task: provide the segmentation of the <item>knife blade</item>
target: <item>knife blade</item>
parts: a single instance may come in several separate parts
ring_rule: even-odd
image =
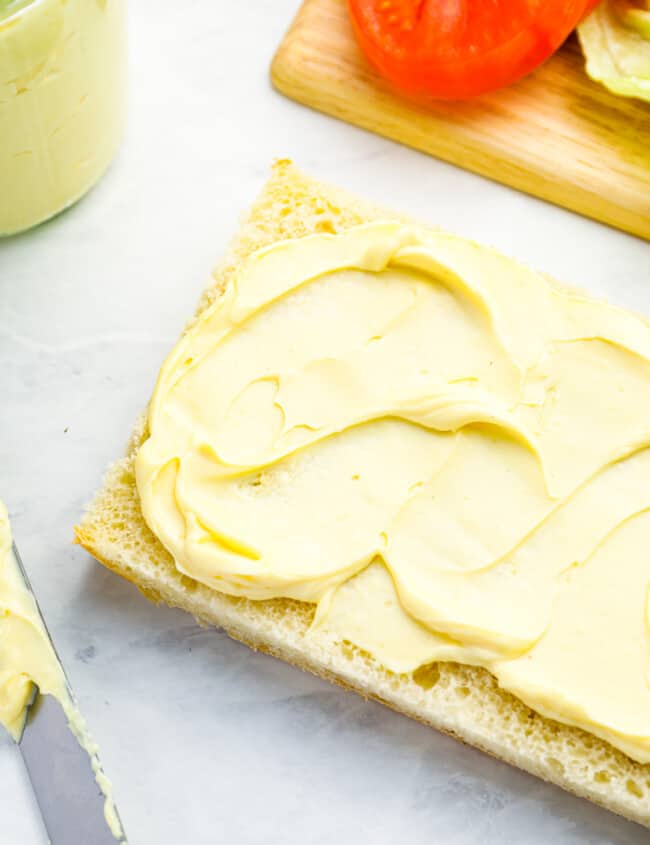
[[[83,732],[82,742],[73,731],[61,702],[49,695],[41,695],[36,688],[19,743],[20,749],[51,845],[114,845],[126,842],[122,826],[97,754],[96,747],[85,732],[85,722],[79,717]],[[78,712],[76,702],[17,549],[14,543],[13,552],[26,586],[33,598],[66,682],[70,707]]]

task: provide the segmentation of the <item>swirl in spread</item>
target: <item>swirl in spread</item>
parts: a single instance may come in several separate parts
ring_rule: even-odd
[[[601,736],[640,762],[650,762],[650,564],[650,325],[640,317],[559,287],[492,251],[453,237],[388,222],[361,225],[339,235],[318,235],[281,243],[253,254],[224,292],[187,332],[163,366],[149,411],[149,437],[136,457],[137,482],[145,518],[185,574],[217,590],[254,599],[290,597],[318,604],[311,634],[354,642],[394,672],[407,672],[434,660],[450,660],[484,666],[508,689],[538,712]]]

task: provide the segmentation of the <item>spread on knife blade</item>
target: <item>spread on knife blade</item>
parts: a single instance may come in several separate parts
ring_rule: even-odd
[[[162,368],[149,411],[149,435],[135,462],[143,516],[186,575],[217,590],[254,599],[290,597],[318,604],[311,631],[359,645],[392,671],[409,672],[430,661],[449,660],[485,666],[508,689],[539,713],[595,733],[640,762],[650,762],[650,567],[650,324],[640,317],[560,287],[492,251],[453,237],[387,221],[359,226],[339,235],[319,235],[280,243],[252,255],[221,296],[188,330]]]
[[[0,501],[0,721],[17,741],[21,737],[28,707],[33,695],[33,685],[37,684],[41,693],[53,695],[61,702],[68,702],[69,697],[65,677],[43,625],[33,597],[27,588],[13,553],[11,531],[6,509]]]
[[[20,231],[47,219],[75,201],[97,181],[111,161],[121,134],[124,106],[125,39],[124,34],[124,0],[0,0],[0,235]]]
[[[71,695],[62,667],[55,653],[32,594],[27,587],[13,551],[12,537],[8,514],[4,504],[0,500],[0,721],[16,741],[20,740],[36,684],[40,694],[53,696],[60,702],[71,729],[80,745],[88,754],[97,784],[105,799],[104,812],[107,824],[114,837],[120,840],[124,837],[112,796],[112,784],[102,770],[98,756],[98,749],[88,730],[84,719]]]

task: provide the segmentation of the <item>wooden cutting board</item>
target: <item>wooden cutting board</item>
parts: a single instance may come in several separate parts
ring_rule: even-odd
[[[281,92],[300,102],[480,174],[650,240],[650,105],[637,100],[615,96],[585,76],[583,56],[574,37],[549,61],[529,77],[508,88],[468,102],[415,104],[393,93],[367,63],[356,44],[347,15],[346,0],[306,0],[274,57],[271,70],[272,82]]]

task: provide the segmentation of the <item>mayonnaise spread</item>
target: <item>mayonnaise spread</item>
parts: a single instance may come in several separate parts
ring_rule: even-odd
[[[96,182],[109,164],[121,135],[124,110],[125,45],[123,0],[0,0],[0,234],[10,234],[30,227],[50,217],[76,200]]]
[[[98,755],[98,748],[88,731],[85,721],[69,690],[65,675],[43,624],[33,595],[26,585],[14,553],[10,524],[6,508],[0,500],[0,722],[18,742],[23,731],[28,710],[37,687],[40,694],[53,696],[60,702],[72,731],[88,755],[96,781],[104,797],[104,813],[108,827],[116,840],[125,841],[119,817],[114,805],[111,782],[102,770]]]
[[[0,501],[0,721],[17,741],[21,735],[28,706],[32,699],[34,682],[44,694],[50,694],[61,700],[68,699],[65,678],[42,623],[33,596],[26,586],[13,553],[10,526],[6,509]]]
[[[149,437],[136,457],[137,482],[144,516],[184,574],[221,592],[253,599],[288,597],[318,604],[311,632],[365,648],[389,669],[402,674],[432,661],[447,660],[487,667],[504,687],[542,714],[593,732],[640,762],[650,762],[650,324],[641,317],[560,287],[490,250],[447,235],[426,233],[396,222],[379,222],[356,227],[340,235],[318,235],[276,244],[253,255],[215,303],[190,327],[162,368],[149,411]]]

